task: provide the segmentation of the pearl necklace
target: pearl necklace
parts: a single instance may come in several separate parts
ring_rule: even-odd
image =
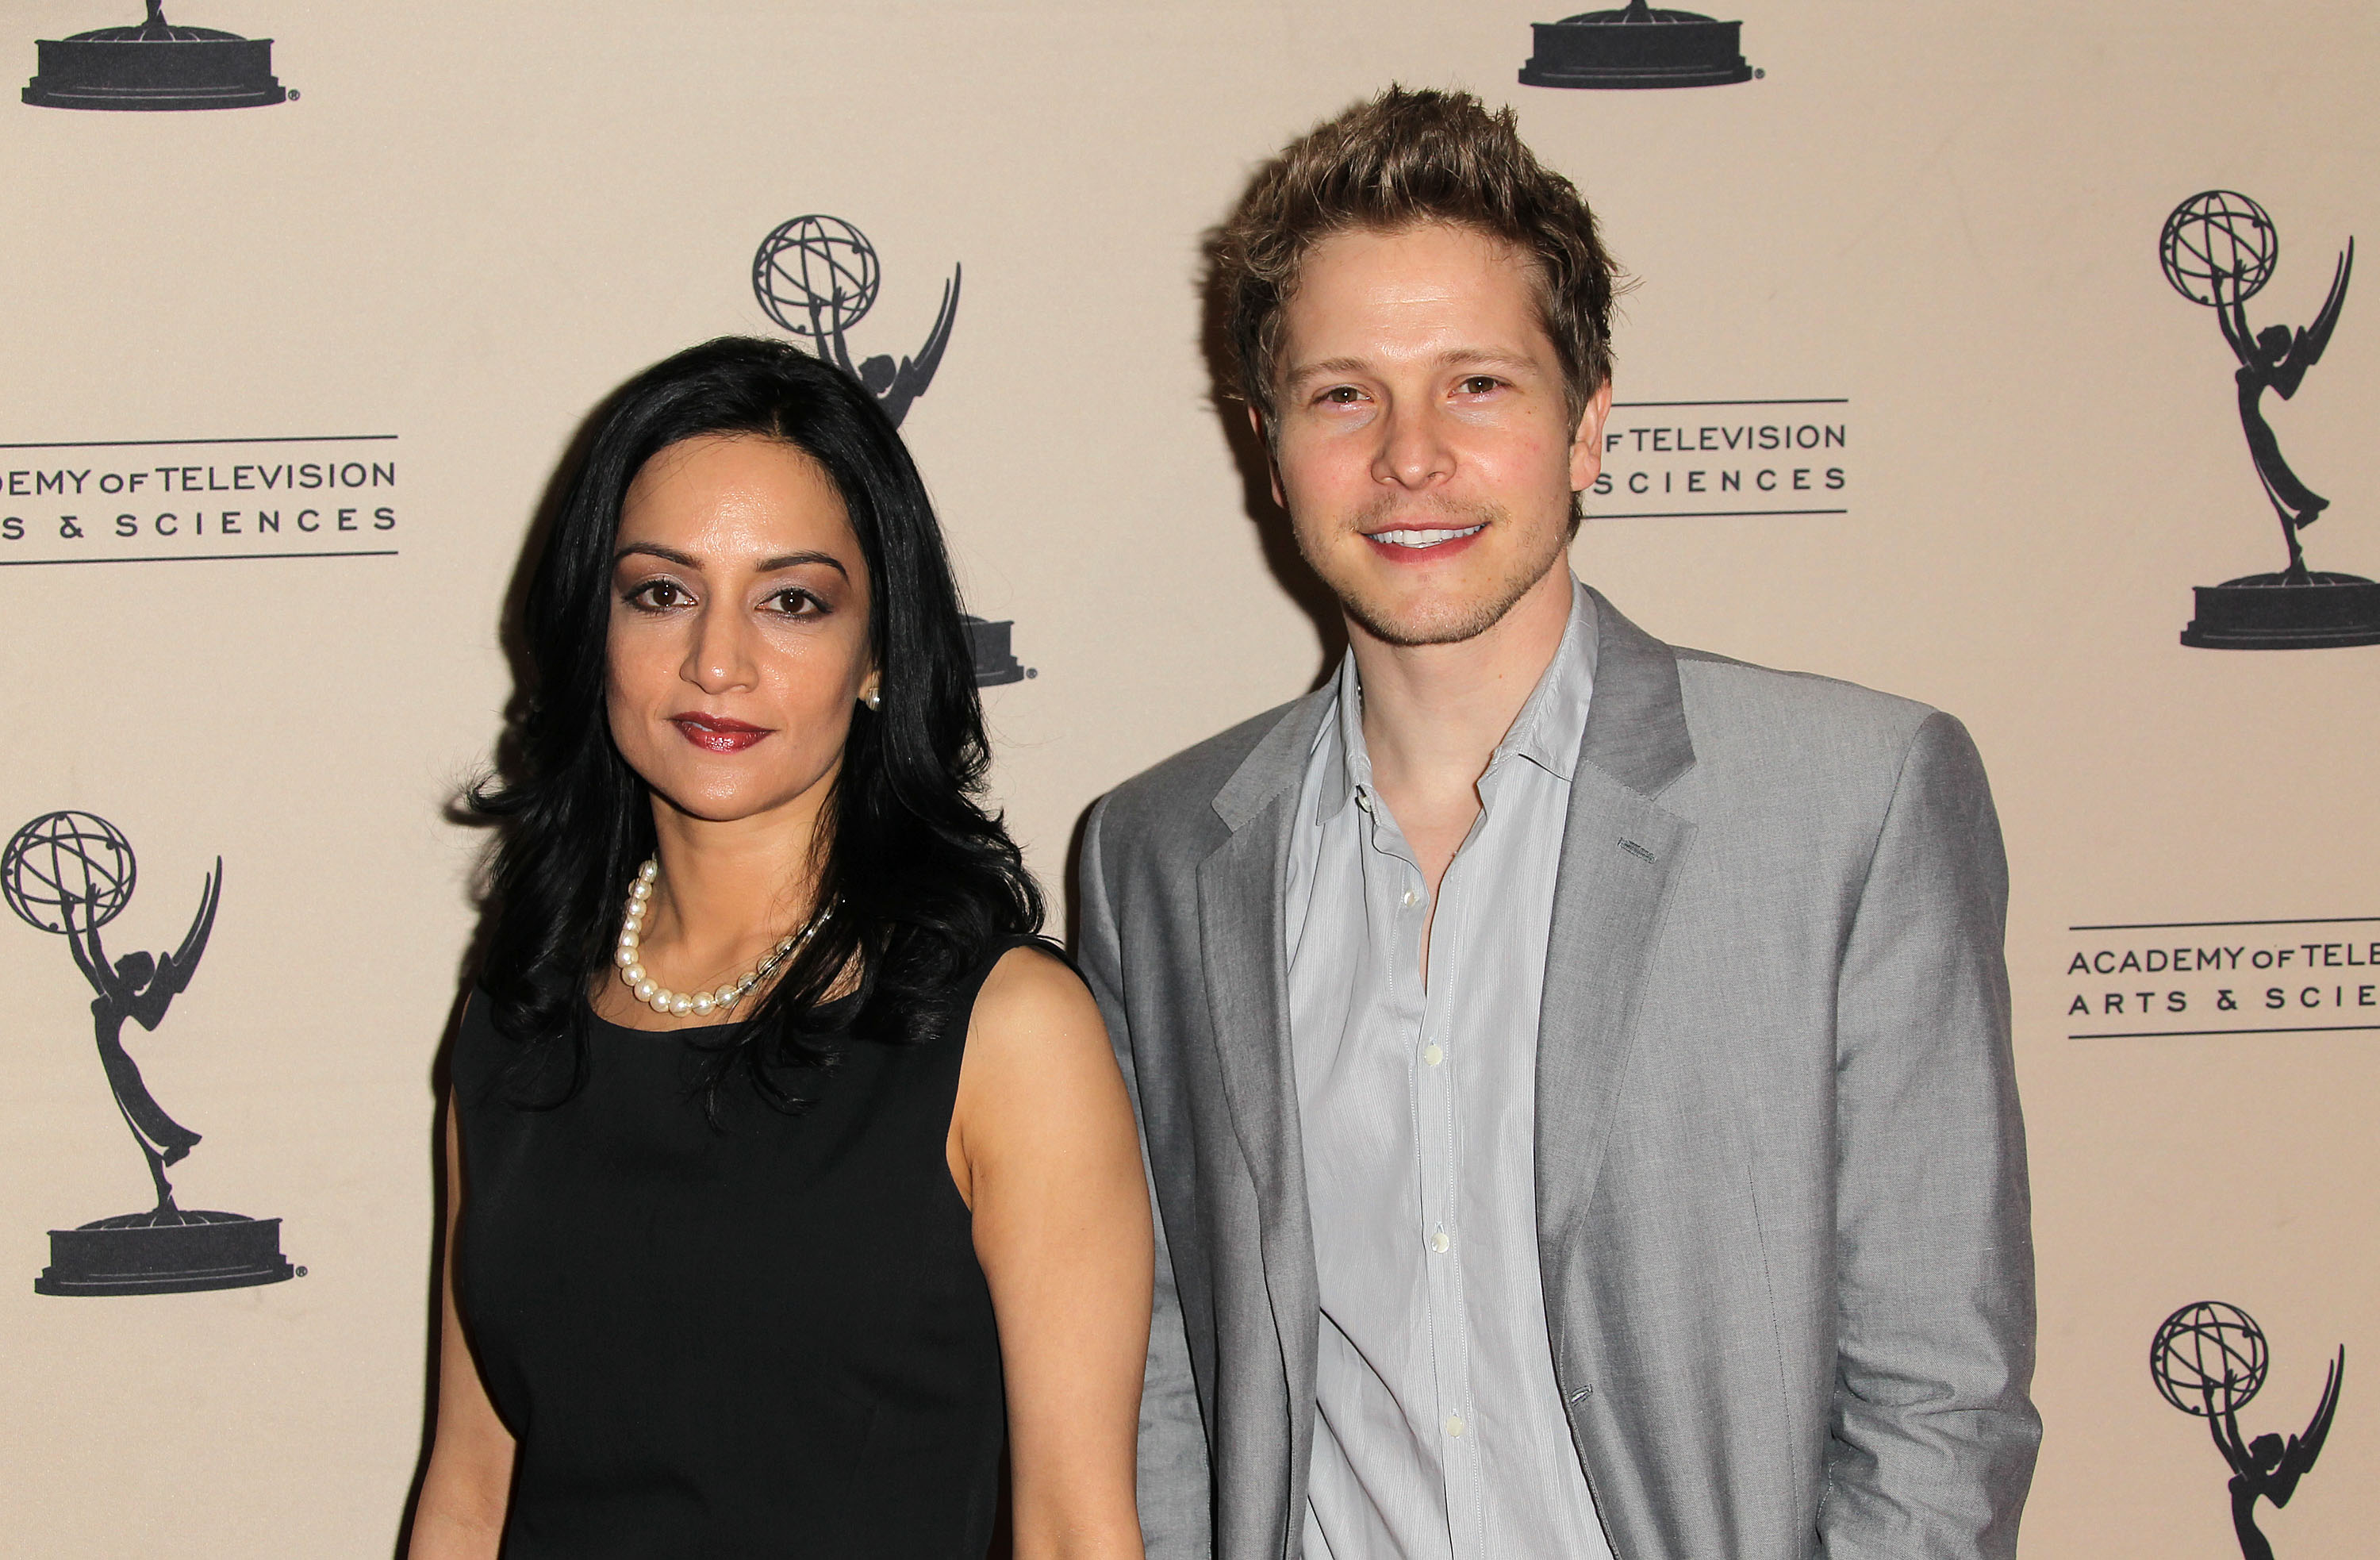
[[[653,980],[641,960],[640,945],[647,912],[659,871],[656,859],[643,861],[632,884],[613,958],[623,979],[638,1001],[648,1004],[656,1013],[680,1017],[728,1012],[795,951],[807,944],[832,915],[832,906],[822,908],[797,933],[781,939],[750,972],[712,991],[687,993],[671,991]]]

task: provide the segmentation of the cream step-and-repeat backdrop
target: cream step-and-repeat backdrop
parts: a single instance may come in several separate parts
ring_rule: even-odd
[[[2183,236],[2269,273],[2244,310],[2252,328],[2315,326],[2350,238],[2380,235],[2380,21],[2362,0],[1915,6],[1868,0],[1731,6],[1755,79],[1684,91],[1557,91],[1515,80],[1552,8],[1509,0],[1297,4],[346,5],[174,0],[169,19],[267,40],[285,101],[219,112],[83,112],[18,98],[45,41],[139,19],[137,0],[14,0],[0,8],[0,605],[6,638],[0,830],[76,810],[27,839],[37,867],[63,830],[120,888],[106,956],[180,949],[222,874],[203,951],[93,992],[24,868],[0,932],[0,1347],[11,1408],[0,1434],[6,1550],[17,1554],[371,1555],[393,1545],[420,1438],[432,1208],[432,1069],[470,930],[478,836],[444,810],[489,751],[512,686],[498,627],[527,525],[580,418],[632,371],[703,336],[808,325],[786,276],[820,241],[863,235],[881,286],[845,334],[854,360],[919,356],[956,276],[946,352],[905,420],[985,629],[999,798],[1050,884],[1094,796],[1182,745],[1311,685],[1330,652],[1216,408],[1201,318],[1200,242],[1255,163],[1304,126],[1390,81],[1467,87],[1516,107],[1531,143],[1585,189],[1630,270],[1608,469],[1576,567],[1664,638],[1905,692],[1963,716],[1991,765],[2012,859],[2010,955],[2037,1209],[2046,1440],[2024,1547],[2041,1557],[2235,1554],[2222,1455],[2151,1379],[2152,1335],[2181,1306],[2221,1301],[2168,1366],[2225,1346],[2267,1365],[2229,1392],[2244,1434],[2308,1432],[2337,1350],[2356,1357],[2318,1461],[2265,1528],[2283,1557],[2366,1547],[2380,1470],[2374,1217],[2380,1185],[2380,828],[2373,810],[2379,648],[2224,651],[2181,645],[2194,589],[2283,566],[2217,314],[2168,283],[2158,241],[2170,212],[2202,191],[2238,192]],[[61,1231],[155,1200],[92,1045],[95,1000],[164,1111],[205,1138],[170,1174],[182,1204],[278,1221],[286,1283],[128,1298],[35,1292]],[[2289,469],[2332,506],[2305,537],[2316,569],[2380,576],[2380,280],[2350,284],[2321,361],[2260,405]],[[763,241],[799,216],[779,270],[773,316],[752,286]]]

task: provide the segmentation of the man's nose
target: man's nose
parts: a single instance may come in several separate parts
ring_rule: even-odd
[[[1430,401],[1400,399],[1391,404],[1382,422],[1382,438],[1372,470],[1376,481],[1414,490],[1425,489],[1450,475],[1454,461],[1443,420]]]

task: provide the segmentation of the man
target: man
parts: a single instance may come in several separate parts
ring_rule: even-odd
[[[1342,603],[1352,648],[1333,682],[1168,761],[1102,799],[1087,821],[1081,875],[1082,957],[1135,1091],[1162,1228],[1142,1444],[1141,1513],[1151,1555],[1273,1558],[2008,1556],[2034,1456],[2029,1208],[2007,1027],[2003,851],[1979,760],[1958,722],[1910,701],[1660,644],[1571,577],[1565,556],[1608,415],[1611,266],[1578,194],[1468,95],[1391,91],[1293,143],[1249,189],[1219,250],[1247,397],[1303,556]]]

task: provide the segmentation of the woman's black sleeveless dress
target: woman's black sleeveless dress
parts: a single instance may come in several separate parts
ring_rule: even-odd
[[[792,1116],[770,1107],[738,1071],[719,1091],[720,1127],[709,1124],[697,1075],[705,1056],[681,1035],[595,1023],[582,1088],[558,1107],[524,1109],[506,1070],[517,1051],[493,1029],[484,993],[474,993],[454,1055],[466,1188],[455,1263],[456,1297],[486,1386],[519,1446],[503,1554],[507,1558],[858,1556],[941,1560],[985,1554],[993,1526],[1005,1425],[994,1312],[944,1148],[975,993],[1007,942],[969,976],[947,1031],[918,1046],[849,1042],[832,1073],[803,1083],[817,1103]]]

